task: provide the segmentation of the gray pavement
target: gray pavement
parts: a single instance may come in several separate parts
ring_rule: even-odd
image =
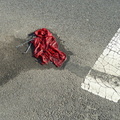
[[[118,0],[64,0],[0,0],[0,62],[0,120],[120,120],[120,102],[115,103],[92,94],[86,91],[81,89],[81,84],[84,80],[85,77],[97,59],[116,32],[120,25],[120,1]],[[69,55],[70,59],[64,66],[64,68],[56,68],[51,64],[43,66],[39,65],[35,60],[35,58],[32,58],[31,51],[25,55],[21,54],[21,51],[15,48],[15,46],[27,39],[28,34],[38,29],[43,27],[49,29],[61,39],[61,43],[64,47]],[[22,50],[25,49],[25,46],[20,49]]]

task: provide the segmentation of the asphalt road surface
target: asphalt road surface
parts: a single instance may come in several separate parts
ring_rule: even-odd
[[[111,39],[120,27],[120,0],[0,0],[0,120],[120,120],[120,100],[116,103],[100,97],[82,89],[81,84],[84,80],[90,69],[94,66],[95,62],[103,51]],[[29,34],[40,28],[46,28],[50,30],[59,39],[57,39],[61,47],[60,48],[67,54],[68,60],[61,68],[57,68],[53,65],[51,63],[43,66],[38,63],[35,58],[32,57],[31,51],[27,54],[22,54],[26,46],[21,47],[20,49],[16,49],[16,45],[20,44],[26,40]]]

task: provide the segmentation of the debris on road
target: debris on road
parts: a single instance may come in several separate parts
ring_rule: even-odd
[[[50,31],[45,28],[41,28],[43,29],[36,30],[34,33],[35,37],[27,42],[31,44],[29,46],[25,53],[27,53],[32,44],[34,48],[33,51],[33,56],[36,58],[41,60],[41,64],[47,64],[51,61],[52,62],[58,67],[60,67],[64,62],[64,60],[65,62],[67,58],[65,53],[59,50],[58,45],[57,41],[56,43],[56,38],[54,37]],[[19,46],[16,47],[22,46],[21,45],[20,44]],[[25,43],[21,44],[23,45]]]

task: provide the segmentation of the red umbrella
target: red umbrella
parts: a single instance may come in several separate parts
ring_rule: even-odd
[[[67,58],[66,59],[66,54],[61,51],[58,49],[58,45],[55,38],[50,31],[45,28],[41,28],[43,29],[40,29],[34,32],[34,33],[36,37],[29,41],[30,42],[30,46],[28,48],[26,52],[27,52],[31,45],[32,43],[34,47],[33,55],[34,57],[41,60],[41,64],[47,64],[51,61],[52,62],[58,67],[60,67],[64,62]],[[19,46],[16,47],[22,46],[21,45],[20,44]],[[25,43],[21,44],[23,45]]]

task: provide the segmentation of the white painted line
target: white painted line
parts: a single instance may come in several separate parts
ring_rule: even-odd
[[[114,36],[103,52],[98,59],[91,70],[89,72],[85,79],[84,83],[81,84],[81,88],[83,88],[83,89],[93,93],[94,94],[98,95],[102,97],[110,100],[116,102],[120,99],[120,30],[119,28],[117,32]]]

